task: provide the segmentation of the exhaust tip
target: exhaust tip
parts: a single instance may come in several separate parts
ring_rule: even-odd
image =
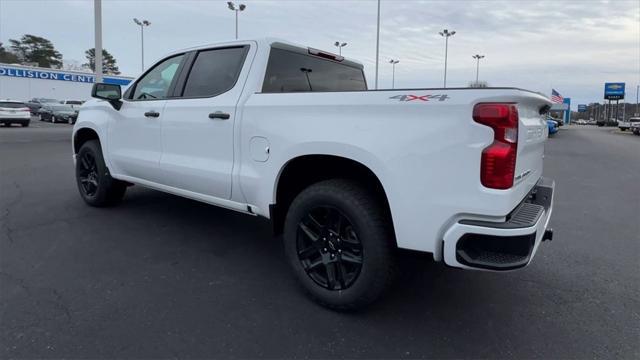
[[[553,239],[553,229],[549,229],[551,228],[547,229],[546,229],[543,236],[542,241],[552,241]]]

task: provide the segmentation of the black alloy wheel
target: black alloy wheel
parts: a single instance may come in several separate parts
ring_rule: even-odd
[[[363,250],[362,245],[351,222],[344,214],[334,207],[318,206],[310,211],[299,223],[296,242],[298,258],[307,275],[317,284],[328,290],[344,290],[350,287],[358,277],[361,271],[363,262]]]
[[[97,165],[96,160],[94,156],[91,152],[85,152],[79,160],[79,171],[78,175],[81,185],[81,189],[87,197],[94,197],[98,189],[99,181],[99,177]]]
[[[293,272],[303,289],[317,302],[327,307],[340,311],[362,309],[380,297],[390,285],[396,272],[394,252],[396,248],[393,227],[384,199],[361,182],[355,180],[338,178],[325,180],[309,185],[294,198],[288,208],[283,231],[284,252]]]
[[[121,201],[126,191],[127,184],[111,177],[104,161],[100,144],[98,140],[90,140],[81,145],[76,157],[75,172],[77,186],[81,196],[86,203],[91,206],[100,207],[115,205]]]

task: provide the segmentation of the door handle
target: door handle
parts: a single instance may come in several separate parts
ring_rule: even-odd
[[[212,113],[211,113],[208,115],[210,119],[219,119],[226,120],[230,118],[230,114],[219,111],[217,111]]]
[[[144,113],[145,117],[151,117],[155,118],[159,117],[160,114],[158,112],[154,111],[149,111]]]

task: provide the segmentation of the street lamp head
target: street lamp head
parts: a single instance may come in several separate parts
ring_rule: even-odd
[[[389,63],[394,65],[400,62],[399,61],[399,60],[392,59],[388,61],[390,62]]]
[[[133,21],[138,25],[142,27],[143,26],[149,26],[151,24],[150,22],[146,20],[142,20],[142,21],[136,18],[134,18]]]
[[[340,44],[337,40],[334,44],[334,46],[339,47],[340,45]]]
[[[347,45],[347,43],[345,42],[343,43],[339,46],[343,47]]]
[[[231,10],[236,10],[235,7],[234,3],[230,1],[228,3],[227,1],[228,8]]]
[[[440,35],[444,37],[448,37],[452,36],[457,32],[453,31],[449,31],[448,29],[445,29],[441,32],[439,32]]]
[[[244,4],[240,4],[239,6],[239,10],[242,11],[244,11],[246,7],[246,5]]]

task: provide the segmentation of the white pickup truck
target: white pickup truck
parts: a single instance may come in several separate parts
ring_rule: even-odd
[[[79,193],[90,206],[107,206],[120,202],[127,187],[136,184],[271,220],[276,234],[283,233],[284,249],[295,276],[315,300],[333,309],[351,309],[365,306],[381,296],[394,276],[396,248],[432,253],[435,260],[456,268],[501,271],[517,269],[528,265],[541,242],[552,238],[548,224],[552,210],[554,182],[541,176],[547,127],[545,117],[551,102],[541,94],[513,88],[368,90],[362,65],[334,54],[273,39],[228,42],[176,51],[162,59],[129,85],[122,95],[119,85],[95,83],[91,100],[83,105],[73,131],[73,156]]]

